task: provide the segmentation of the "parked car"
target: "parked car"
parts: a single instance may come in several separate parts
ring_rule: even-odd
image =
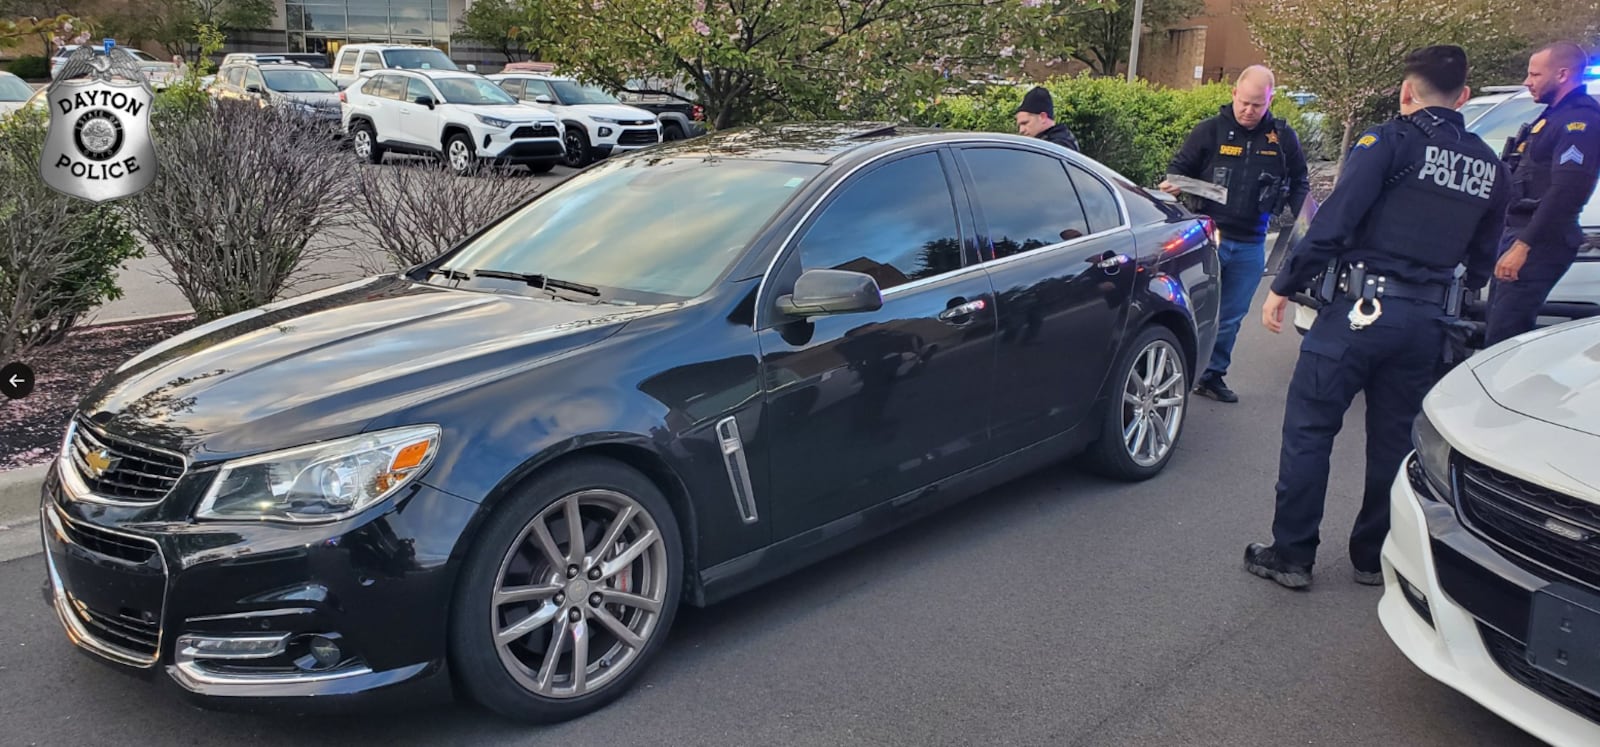
[[[363,80],[339,93],[344,127],[358,157],[370,163],[380,163],[387,152],[440,156],[459,175],[475,170],[483,160],[526,165],[538,174],[550,170],[563,156],[563,126],[553,113],[519,105],[517,101],[487,78],[471,72],[389,70],[366,74]]]
[[[663,139],[668,141],[702,136],[707,130],[704,108],[680,81],[663,79],[637,79],[628,81],[625,90],[616,93],[618,100],[625,104],[652,112],[662,124]]]
[[[9,72],[0,71],[0,119],[22,108],[35,93],[34,89],[18,76]]]
[[[260,63],[301,63],[325,73],[331,72],[332,68],[328,56],[320,52],[253,52],[249,53],[231,53],[225,56],[219,65],[219,69],[238,62],[252,61]]]
[[[1558,747],[1600,744],[1600,460],[1600,319],[1589,319],[1531,332],[1486,349],[1453,370],[1428,394],[1414,430],[1414,450],[1392,485],[1391,530],[1382,552],[1385,590],[1377,611],[1391,641],[1420,669],[1536,737]]]
[[[622,104],[615,96],[596,86],[581,84],[576,79],[538,73],[493,74],[487,77],[523,103],[533,103],[544,111],[552,111],[561,118],[564,132],[565,165],[580,168],[613,154],[652,146],[662,141],[662,126],[653,113],[640,108]]]
[[[341,46],[334,60],[332,78],[342,90],[358,80],[364,73],[385,69],[451,71],[462,70],[443,51],[435,47],[420,45],[360,43]],[[467,72],[476,72],[476,65],[466,65]]]
[[[1080,453],[1103,473],[1134,481],[1161,475],[1181,437],[1198,351],[1209,350],[1217,331],[1218,265],[1215,226],[1078,153],[1023,136],[821,123],[735,130],[612,157],[539,194],[436,259],[400,272],[320,291],[207,323],[142,353],[96,384],[77,409],[41,496],[48,598],[74,644],[131,670],[162,672],[196,697],[308,708],[438,681],[509,717],[550,722],[589,713],[622,695],[663,649],[680,605],[712,605],[1026,473]]]
[[[336,134],[342,133],[342,116],[340,90],[327,75],[304,64],[266,61],[246,58],[236,60],[219,69],[216,77],[207,90],[214,97],[225,100],[249,101],[292,109],[320,123]]]

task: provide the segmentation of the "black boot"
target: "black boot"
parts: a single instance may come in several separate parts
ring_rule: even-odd
[[[1270,579],[1288,588],[1299,589],[1309,587],[1312,581],[1312,566],[1289,564],[1280,557],[1274,548],[1258,543],[1252,543],[1247,548],[1245,554],[1245,570],[1260,577]]]
[[[1224,384],[1222,376],[1207,372],[1201,376],[1194,391],[1199,394],[1206,396],[1223,403],[1236,403],[1238,399],[1237,395]]]

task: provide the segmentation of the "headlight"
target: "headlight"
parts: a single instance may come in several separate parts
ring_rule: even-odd
[[[475,115],[482,123],[488,126],[501,129],[509,127],[511,122],[501,119],[480,115]]]
[[[594,116],[590,118],[595,122],[611,124],[620,124],[620,119]]]
[[[1450,495],[1450,473],[1449,468],[1452,449],[1450,445],[1442,436],[1423,411],[1416,418],[1413,425],[1412,440],[1425,476],[1438,496],[1446,497]]]
[[[223,466],[196,512],[196,518],[219,520],[266,520],[308,524],[346,519],[387,498],[427,468],[438,451],[440,428],[431,425],[407,427],[367,434],[265,454],[229,462]]]

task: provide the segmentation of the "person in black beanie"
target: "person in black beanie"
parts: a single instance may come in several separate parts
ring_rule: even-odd
[[[1053,115],[1054,110],[1052,96],[1046,88],[1036,86],[1026,93],[1015,115],[1019,133],[1025,136],[1035,137],[1064,146],[1075,151],[1080,150],[1077,140],[1066,126],[1055,122]]]

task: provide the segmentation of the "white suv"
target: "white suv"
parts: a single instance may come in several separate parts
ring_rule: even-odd
[[[613,95],[598,87],[582,84],[572,78],[536,73],[515,72],[487,76],[520,101],[552,110],[562,118],[565,129],[566,166],[579,168],[617,152],[629,151],[651,146],[662,141],[662,128],[656,114],[644,109],[624,104]]]
[[[451,169],[460,175],[472,171],[481,160],[524,164],[536,173],[546,172],[564,157],[562,125],[553,113],[518,103],[494,83],[475,73],[456,71],[383,70],[369,73],[340,93],[343,127],[358,156],[370,163],[379,163],[387,151],[444,157]]]

